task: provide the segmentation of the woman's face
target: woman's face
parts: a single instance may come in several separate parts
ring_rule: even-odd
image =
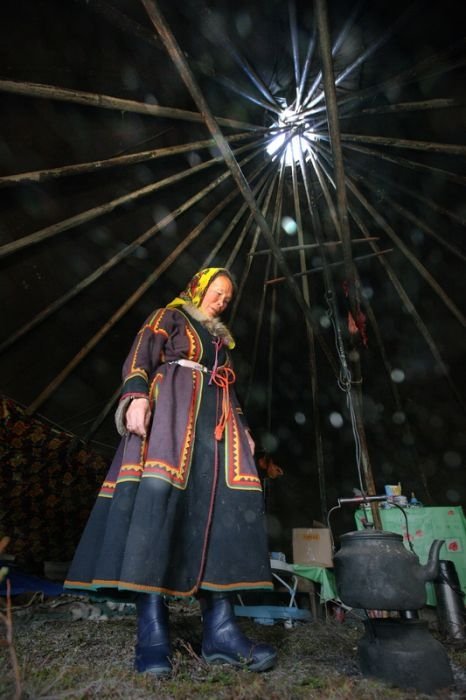
[[[211,283],[207,289],[200,306],[201,310],[210,318],[214,318],[219,316],[224,312],[231,300],[233,295],[233,286],[231,281],[226,275],[218,275]]]

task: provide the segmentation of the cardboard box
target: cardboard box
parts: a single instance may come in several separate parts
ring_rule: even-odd
[[[293,564],[306,564],[312,566],[333,567],[333,555],[331,535],[329,528],[294,528],[292,532]]]

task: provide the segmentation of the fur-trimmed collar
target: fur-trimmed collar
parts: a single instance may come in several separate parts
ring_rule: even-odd
[[[227,326],[221,322],[219,318],[210,318],[199,308],[188,302],[179,309],[184,311],[194,319],[198,321],[213,335],[222,339],[227,347],[234,347],[235,342]]]

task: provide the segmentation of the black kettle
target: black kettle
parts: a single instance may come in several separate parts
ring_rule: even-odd
[[[342,602],[355,608],[386,610],[415,610],[424,606],[426,601],[425,583],[437,578],[439,565],[439,552],[444,540],[434,540],[431,545],[427,565],[421,565],[417,556],[405,548],[402,536],[396,533],[378,530],[365,530],[347,533],[341,536],[341,547],[334,557],[334,564],[337,590]]]

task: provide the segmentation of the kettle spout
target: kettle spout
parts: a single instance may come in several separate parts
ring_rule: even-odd
[[[429,552],[427,564],[421,567],[421,571],[422,579],[426,582],[432,581],[438,576],[439,568],[439,551],[446,540],[434,540],[431,545]]]

